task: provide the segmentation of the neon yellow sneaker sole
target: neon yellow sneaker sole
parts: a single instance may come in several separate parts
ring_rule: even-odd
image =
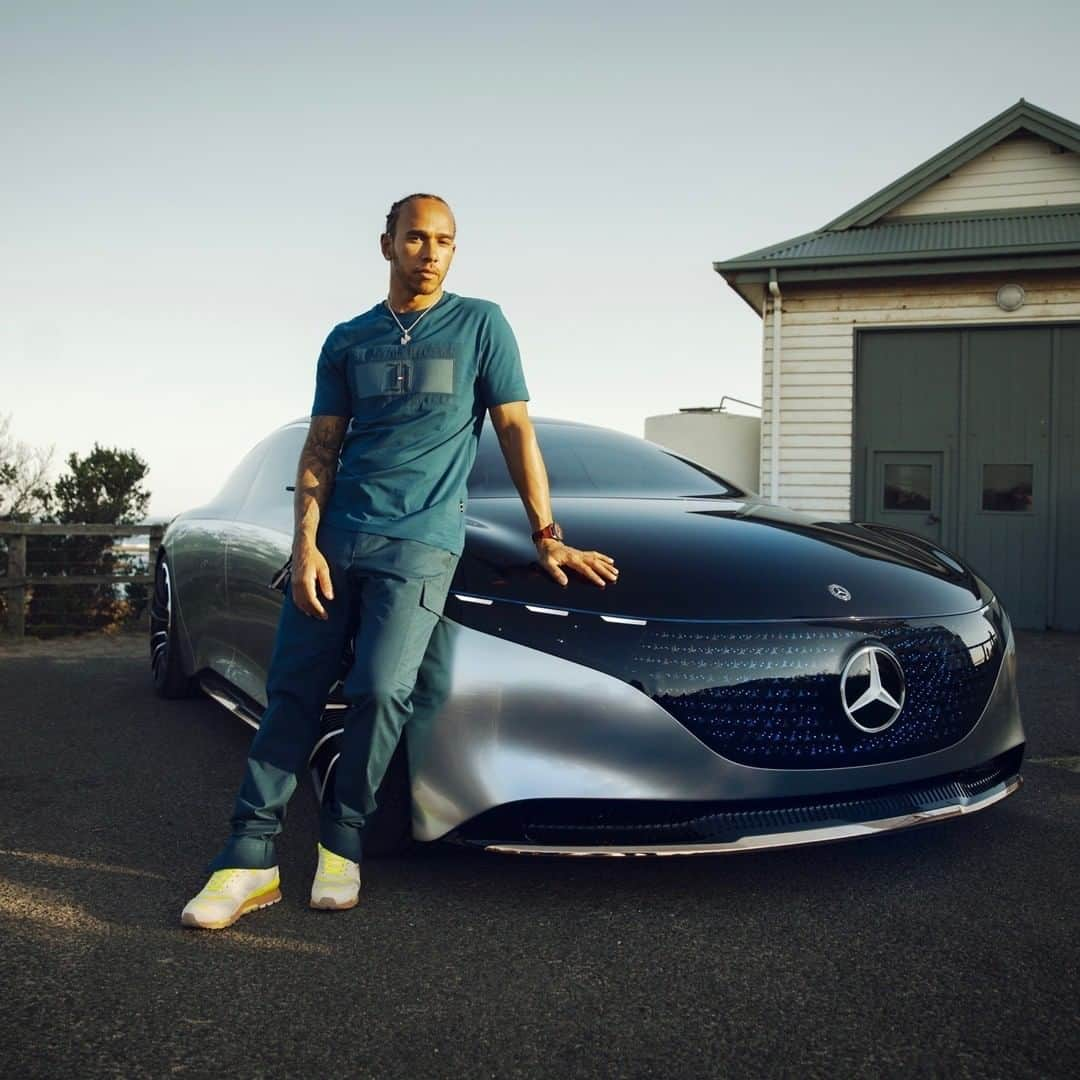
[[[323,897],[318,900],[310,899],[309,906],[314,909],[325,910],[346,910],[358,906],[358,898],[344,901],[338,901],[329,897]]]
[[[212,878],[208,886],[185,907],[181,916],[181,924],[188,927],[211,930],[224,928],[232,925],[245,914],[271,906],[282,899],[279,880],[276,876],[271,882],[245,897],[231,908],[227,902],[227,892],[219,888],[215,890],[212,886],[219,874],[228,873],[219,871]]]

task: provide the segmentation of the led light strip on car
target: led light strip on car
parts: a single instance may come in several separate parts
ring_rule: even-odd
[[[526,607],[530,611],[541,614],[560,614],[573,613],[580,616],[597,616],[607,622],[634,625],[648,625],[651,620],[638,617],[609,615],[578,609],[559,609],[547,608],[503,597],[493,598],[476,596],[454,592],[453,597],[463,602],[490,606],[496,602]],[[679,624],[702,625],[706,624],[725,625],[752,623],[756,625],[777,624],[812,624],[822,621],[822,616],[781,617],[760,619],[744,617],[727,618],[679,617],[665,615],[656,617],[653,621],[663,624]],[[841,623],[852,626],[879,621],[881,616],[875,614],[828,617],[831,623]],[[983,614],[996,601],[992,600],[968,611],[957,611],[949,614],[954,615]],[[889,616],[892,621],[902,621],[912,619],[924,619],[934,617],[918,614]]]
[[[599,617],[605,622],[630,625],[647,625],[648,620],[632,617],[601,614]],[[528,611],[538,614],[565,616],[570,615],[570,609],[560,609],[525,603],[523,605]],[[455,592],[452,596],[463,602],[491,606],[495,601],[491,598],[474,596]],[[510,603],[522,606],[522,601],[505,600],[500,598],[502,603]],[[594,612],[575,612],[582,615],[594,615]]]

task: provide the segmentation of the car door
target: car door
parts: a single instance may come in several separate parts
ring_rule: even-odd
[[[227,604],[231,635],[235,650],[231,682],[261,705],[265,705],[265,682],[284,594],[268,585],[273,574],[290,556],[294,528],[293,493],[300,453],[308,430],[306,423],[288,426],[273,434],[259,470],[231,526],[226,555]]]
[[[173,579],[171,583],[176,604],[191,646],[195,671],[210,670],[229,678],[234,652],[231,629],[228,616],[226,581],[226,553],[229,533],[237,511],[243,502],[259,469],[266,446],[262,441],[248,452],[232,470],[221,489],[206,503],[185,513],[169,526],[167,548]]]

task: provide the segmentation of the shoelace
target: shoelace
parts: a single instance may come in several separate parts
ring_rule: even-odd
[[[226,891],[229,883],[235,878],[238,872],[236,868],[228,868],[214,872],[204,888],[202,892],[209,893],[220,893]]]
[[[321,853],[321,873],[326,876],[344,876],[346,869],[347,859],[332,852],[324,849]]]

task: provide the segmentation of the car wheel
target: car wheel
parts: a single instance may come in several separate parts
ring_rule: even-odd
[[[173,598],[171,573],[167,557],[164,553],[157,563],[150,612],[150,654],[153,686],[157,694],[165,698],[180,698],[196,696],[200,691],[197,681],[183,672],[180,650],[178,629]]]

